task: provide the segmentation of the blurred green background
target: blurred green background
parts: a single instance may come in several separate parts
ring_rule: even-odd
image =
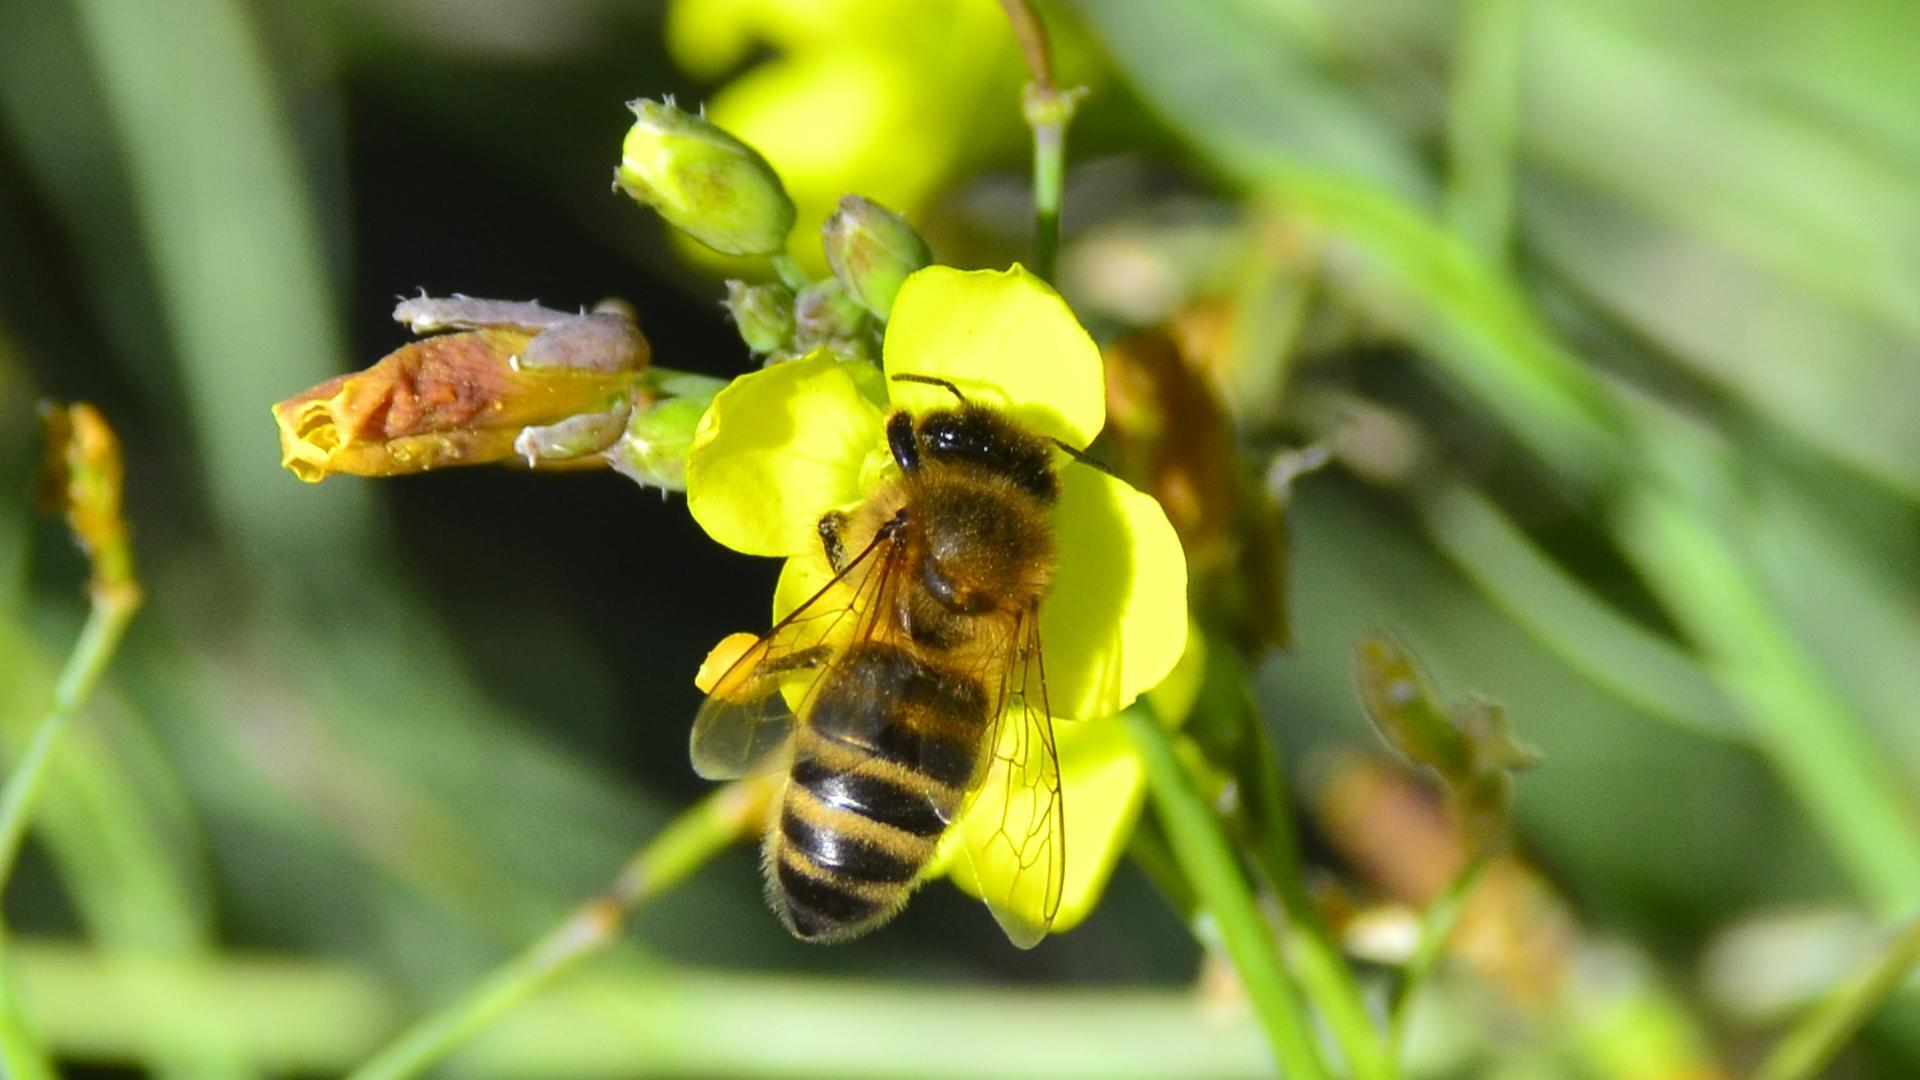
[[[1446,696],[1491,695],[1546,760],[1518,783],[1519,850],[1566,925],[1547,1007],[1467,964],[1448,976],[1415,1034],[1415,1072],[1435,1076],[1719,1076],[1744,1070],[1788,1017],[1876,949],[1875,929],[1920,910],[1920,70],[1920,7],[1891,0],[1461,0],[1079,0],[1049,6],[1065,79],[1093,89],[1072,136],[1060,287],[1101,337],[1162,325],[1215,327],[1192,352],[1225,391],[1250,472],[1287,448],[1332,439],[1337,466],[1300,481],[1288,511],[1293,648],[1260,667],[1259,706],[1293,776],[1311,856],[1329,891],[1365,909],[1397,895],[1361,851],[1392,839],[1327,809],[1377,744],[1355,705],[1347,651],[1364,630],[1391,629],[1422,657]],[[628,853],[703,790],[684,760],[695,669],[714,640],[762,620],[776,567],[713,546],[682,508],[615,476],[480,471],[305,486],[280,469],[269,404],[400,345],[392,300],[420,289],[572,305],[630,299],[663,365],[729,376],[750,362],[719,308],[718,269],[606,185],[632,97],[677,94],[760,146],[790,180],[808,226],[841,191],[861,191],[910,214],[943,262],[996,266],[1024,256],[1028,219],[1019,62],[992,0],[554,0],[8,0],[0,6],[0,493],[0,736],[23,744],[83,615],[84,564],[56,523],[31,512],[36,398],[96,401],[128,445],[128,507],[149,602],[60,765],[6,912],[31,1016],[76,1076],[337,1075],[600,890]],[[1265,1075],[1263,1048],[1179,922],[1131,869],[1087,926],[1018,954],[973,901],[936,884],[885,931],[845,949],[793,943],[763,908],[754,855],[743,847],[638,915],[628,946],[478,1039],[448,1075]],[[1920,1076],[1920,1002],[1909,985],[1832,1075]]]

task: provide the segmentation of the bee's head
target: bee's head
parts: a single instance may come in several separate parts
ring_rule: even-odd
[[[925,412],[917,418],[900,411],[889,418],[887,429],[891,452],[903,472],[912,473],[929,463],[964,467],[1003,477],[1044,502],[1051,503],[1058,496],[1058,479],[1053,466],[1053,445],[1022,427],[1000,411],[965,401],[956,407]]]

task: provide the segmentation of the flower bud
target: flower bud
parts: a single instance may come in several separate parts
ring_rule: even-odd
[[[862,307],[838,280],[828,279],[811,284],[800,290],[794,302],[794,313],[796,324],[795,341],[798,351],[804,352],[839,339],[852,339],[860,333],[866,320],[866,314]]]
[[[860,305],[882,320],[887,318],[898,290],[909,274],[932,263],[928,245],[901,216],[862,196],[846,196],[823,226],[823,249],[834,274]]]
[[[794,293],[785,286],[777,283],[754,285],[738,280],[730,280],[725,283],[729,294],[725,305],[732,316],[742,338],[753,352],[764,355],[779,352],[787,348],[795,334]]]
[[[712,399],[710,394],[704,398],[669,398],[634,413],[628,422],[625,433],[604,455],[615,470],[644,486],[656,487],[664,491],[685,491],[687,460],[694,432]]]
[[[704,119],[665,103],[642,99],[628,103],[637,118],[625,138],[615,178],[616,187],[655,210],[673,226],[714,250],[730,255],[765,255],[783,250],[797,212],[775,171],[758,152]]]

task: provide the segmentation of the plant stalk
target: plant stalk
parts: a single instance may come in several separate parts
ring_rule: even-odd
[[[764,819],[773,790],[772,781],[754,778],[720,788],[671,823],[633,857],[605,893],[581,905],[557,927],[495,971],[453,1003],[415,1024],[353,1073],[350,1080],[396,1080],[421,1074],[504,1014],[586,960],[614,944],[635,908],[678,884],[722,850],[754,831]]]
[[[1754,1075],[1754,1080],[1812,1080],[1892,992],[1896,991],[1920,963],[1920,917],[1909,922],[1883,954],[1849,984],[1836,992],[1783,1038]]]
[[[1324,1080],[1328,1077],[1302,997],[1284,966],[1277,938],[1255,900],[1254,894],[1217,819],[1199,795],[1176,756],[1169,734],[1148,710],[1136,706],[1121,715],[1140,753],[1152,799],[1165,828],[1175,857],[1206,912],[1211,915],[1284,1075],[1291,1080]]]

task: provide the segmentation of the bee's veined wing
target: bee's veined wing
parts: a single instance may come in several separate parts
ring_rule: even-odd
[[[884,622],[878,615],[901,552],[893,531],[883,529],[836,575],[737,658],[715,682],[694,720],[689,752],[695,772],[708,780],[726,780],[768,773],[783,767],[796,725],[822,675],[851,642],[870,635]]]
[[[1000,671],[987,673],[989,697],[998,704],[989,741],[990,755],[963,815],[960,843],[991,913],[1015,946],[1031,949],[1049,932],[1061,905],[1066,868],[1064,818],[1058,759],[1047,700],[1037,612],[1022,617]]]
[[[818,676],[818,669],[831,658],[824,646],[794,647],[774,633],[760,639],[722,675],[697,713],[690,741],[690,757],[696,774],[709,780],[728,780],[775,771],[785,762],[785,752],[795,730],[795,714],[782,691],[787,684]]]

